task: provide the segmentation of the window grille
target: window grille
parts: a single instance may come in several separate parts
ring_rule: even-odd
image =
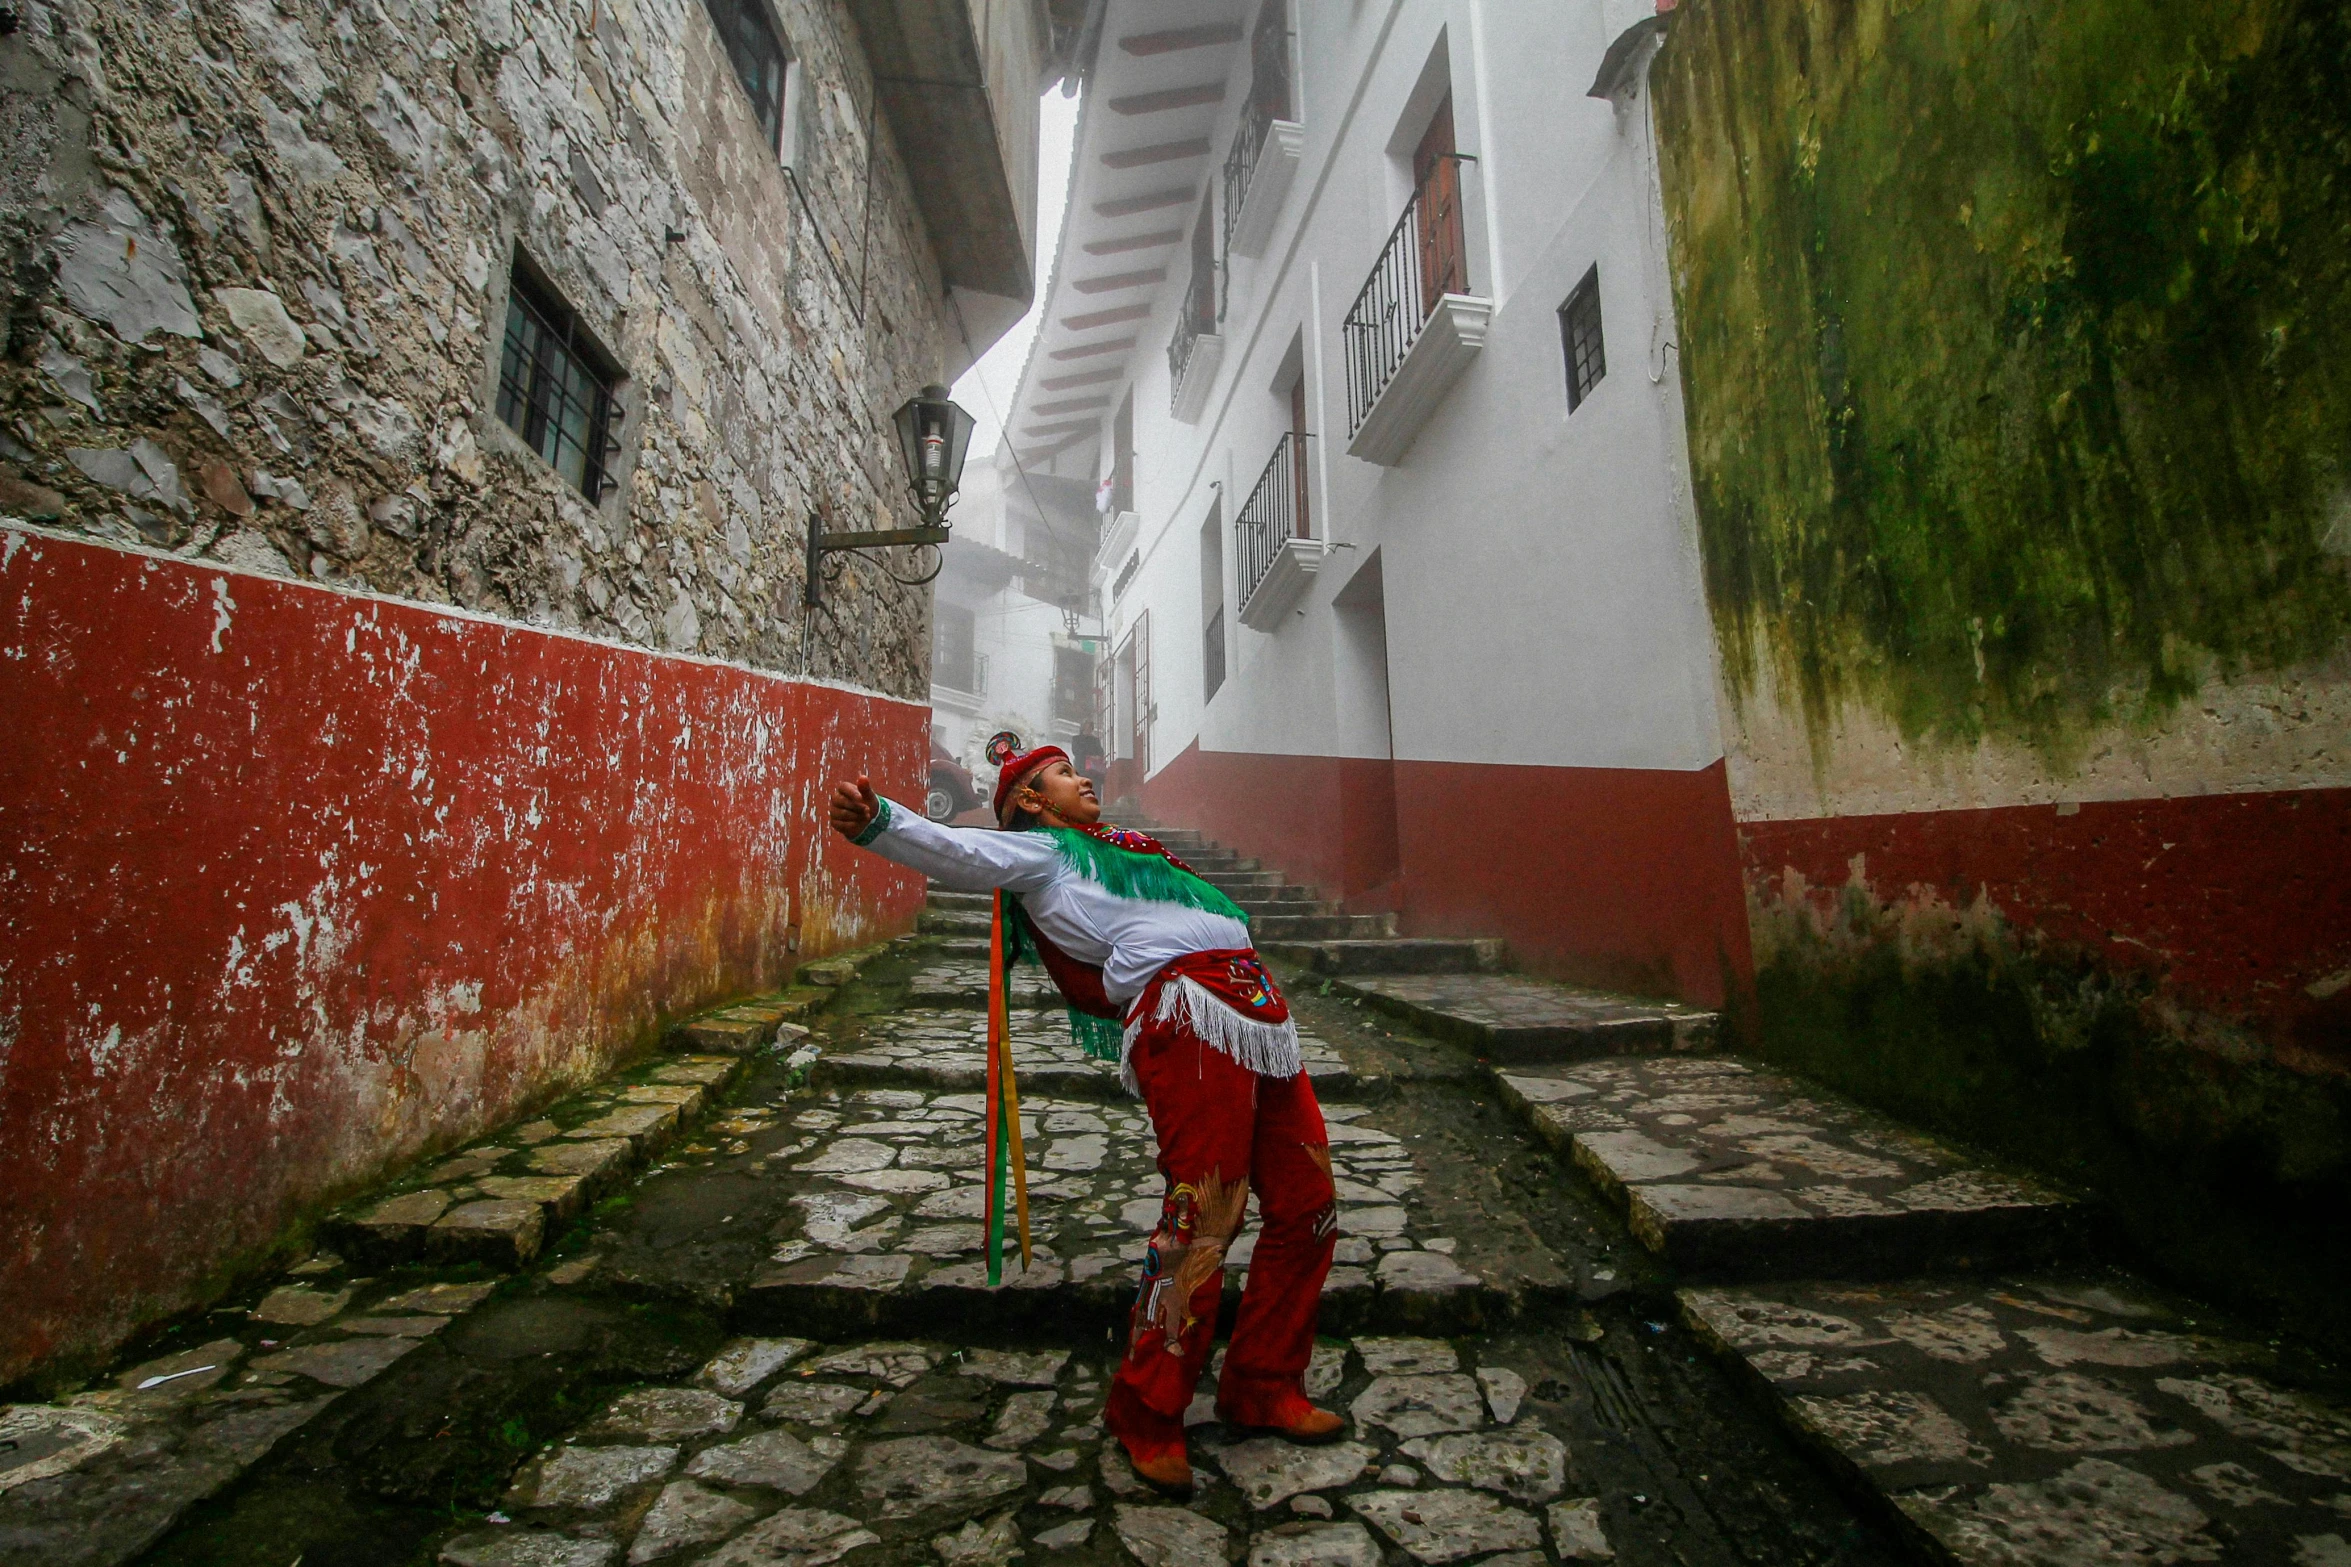
[[[706,8],[722,40],[735,71],[749,97],[761,130],[771,150],[780,150],[784,111],[786,75],[789,57],[777,35],[762,0],[705,0]]]
[[[1559,310],[1566,369],[1568,404],[1571,415],[1604,377],[1606,369],[1597,266],[1592,267]]]
[[[616,485],[606,472],[618,444],[614,429],[619,420],[612,393],[618,375],[579,328],[575,314],[516,265],[512,275],[497,399],[497,415],[570,483],[595,502]]]

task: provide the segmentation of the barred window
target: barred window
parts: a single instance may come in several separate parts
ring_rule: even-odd
[[[771,151],[781,149],[788,57],[762,0],[705,0],[706,8],[722,40],[737,75],[750,98],[755,115]]]
[[[1569,411],[1572,415],[1605,375],[1605,357],[1597,268],[1591,268],[1559,310],[1566,370]]]
[[[612,393],[618,373],[579,329],[575,314],[517,265],[512,275],[497,400],[498,416],[591,501],[600,501],[611,484],[606,472],[619,420]]]

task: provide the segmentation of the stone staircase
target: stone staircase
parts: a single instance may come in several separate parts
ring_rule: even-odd
[[[1888,1277],[1960,1266],[1980,1269],[2053,1260],[2079,1251],[2084,1219],[2081,1203],[2028,1179],[1980,1169],[1960,1154],[1826,1092],[1719,1054],[1719,1017],[1706,1008],[1597,993],[1508,972],[1504,943],[1484,938],[1405,938],[1381,915],[1382,930],[1317,940],[1260,940],[1261,950],[1342,994],[1474,1052],[1490,1081],[1539,1139],[1556,1149],[1626,1218],[1637,1240],[1687,1278],[1738,1280],[1799,1276]],[[1149,829],[1196,866],[1239,866],[1275,885],[1284,878],[1181,829]]]
[[[2276,1352],[2250,1339],[2175,1333],[2212,1316],[2092,1258],[2098,1232],[2092,1207],[2033,1178],[2000,1170],[1819,1088],[1722,1052],[1718,1017],[1701,1008],[1597,994],[1510,973],[1500,942],[1403,939],[1391,929],[1311,937],[1259,926],[1262,949],[1296,974],[1472,1051],[1505,1104],[1625,1219],[1634,1239],[1668,1269],[1683,1326],[1763,1398],[1827,1472],[1929,1561],[1970,1564],[2186,1560],[2351,1563],[2351,1502],[2318,1494],[2351,1474],[2351,1420],[2340,1406],[2275,1380]],[[1193,834],[1157,831],[1178,853],[1221,869],[1246,864]],[[1278,873],[1248,863],[1260,886],[1282,884]]]

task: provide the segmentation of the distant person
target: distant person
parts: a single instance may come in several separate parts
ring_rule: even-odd
[[[1107,771],[1108,761],[1099,739],[1090,732],[1081,732],[1074,740],[1072,745],[1077,771],[1089,779],[1100,780]]]
[[[1345,1430],[1341,1417],[1312,1405],[1302,1388],[1337,1232],[1328,1138],[1286,1002],[1254,950],[1245,918],[1228,897],[1143,834],[1102,826],[1097,792],[1059,747],[1043,746],[1002,760],[992,805],[1001,831],[953,831],[876,795],[867,777],[836,785],[829,804],[830,823],[853,842],[957,890],[1001,889],[1001,940],[1032,943],[1074,1013],[1124,1022],[1099,1053],[1120,1056],[1122,1082],[1144,1099],[1156,1133],[1166,1195],[1145,1255],[1127,1343],[1103,1413],[1140,1477],[1167,1494],[1189,1495],[1192,1483],[1182,1419],[1211,1350],[1226,1250],[1238,1234],[1253,1181],[1263,1221],[1215,1399],[1219,1419],[1310,1444],[1336,1440]]]

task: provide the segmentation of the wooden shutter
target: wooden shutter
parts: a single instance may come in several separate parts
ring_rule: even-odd
[[[1452,155],[1456,152],[1452,109],[1449,95],[1437,109],[1414,154],[1414,180],[1419,203],[1418,243],[1422,292],[1421,307],[1424,320],[1442,294],[1467,292],[1461,217],[1459,207],[1459,165]]]

